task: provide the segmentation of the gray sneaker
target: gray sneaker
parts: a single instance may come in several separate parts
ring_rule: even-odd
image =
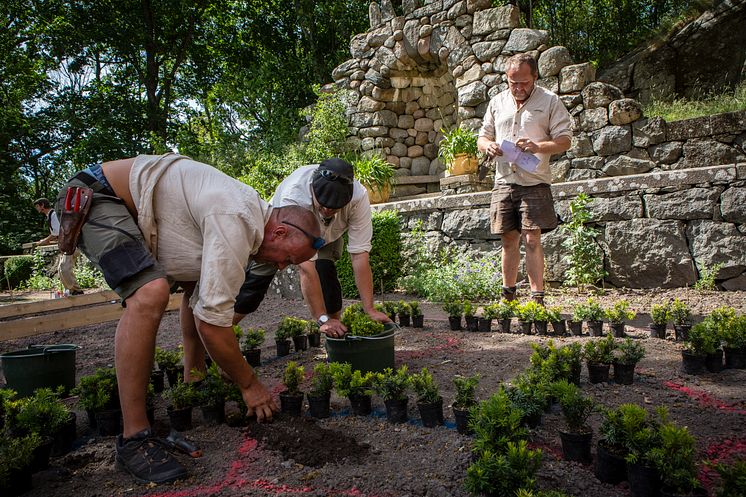
[[[166,483],[187,477],[187,471],[166,449],[164,442],[154,436],[151,430],[147,429],[140,432],[132,437],[124,439],[121,434],[117,437],[116,448],[116,459],[118,466],[130,474],[140,483]]]

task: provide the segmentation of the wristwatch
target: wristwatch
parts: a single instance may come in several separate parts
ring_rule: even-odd
[[[321,326],[325,324],[329,321],[330,317],[326,314],[321,314],[323,315],[320,315],[317,321],[317,323],[320,327]]]

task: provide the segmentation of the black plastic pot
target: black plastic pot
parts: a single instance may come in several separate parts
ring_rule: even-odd
[[[478,330],[478,318],[475,316],[466,316],[465,318],[467,330],[470,332],[477,332]]]
[[[683,371],[687,374],[695,375],[702,372],[705,367],[705,355],[696,355],[686,350],[682,350],[681,354],[682,356],[682,367]]]
[[[225,422],[225,402],[214,405],[208,405],[200,406],[202,417],[204,422],[209,425],[219,425]]]
[[[443,402],[441,397],[437,401],[428,403],[417,403],[418,409],[424,426],[431,428],[436,426],[443,425],[444,421],[443,414]]]
[[[400,313],[399,316],[399,322],[401,327],[409,327],[411,323],[410,321],[410,317],[412,317],[408,314],[404,315]]]
[[[649,326],[650,336],[651,338],[666,339],[666,332],[667,324],[660,324],[652,323]]]
[[[319,333],[309,333],[308,336],[308,343],[310,347],[320,347],[321,345],[321,334]]]
[[[634,373],[636,364],[624,364],[616,362],[613,363],[614,371],[614,382],[618,384],[629,385],[633,384],[634,378]]]
[[[254,349],[249,349],[242,352],[248,364],[253,367],[257,367],[261,366],[261,349],[257,348],[252,348]]]
[[[691,324],[674,324],[675,336],[675,341],[684,341],[688,340],[689,332],[691,328]]]
[[[164,371],[158,370],[152,370],[150,377],[150,382],[153,386],[154,393],[159,393],[163,392],[165,385],[165,375]]]
[[[597,445],[595,465],[594,472],[597,478],[603,483],[616,484],[625,480],[627,476],[626,463],[625,458],[607,450],[603,443],[599,441]]]
[[[572,364],[570,374],[569,381],[578,387],[580,384],[580,378],[582,367],[580,363]]]
[[[49,468],[49,461],[54,443],[54,439],[51,437],[42,437],[41,442],[33,451],[31,465],[31,472],[37,472]]]
[[[54,443],[52,449],[52,456],[59,456],[65,454],[71,450],[73,444],[77,437],[77,417],[76,412],[69,412],[68,420],[62,425],[54,436]]]
[[[625,323],[610,323],[610,328],[614,337],[617,338],[623,338],[626,336],[625,331]]]
[[[281,357],[286,356],[290,353],[290,340],[284,339],[286,340],[276,340],[277,357]]]
[[[458,331],[462,329],[461,326],[461,317],[453,316],[449,316],[449,326],[451,331]]]
[[[599,337],[603,336],[603,321],[588,321],[587,324],[590,336],[595,337]]]
[[[473,433],[468,425],[469,421],[469,417],[470,409],[460,409],[453,407],[453,412],[456,426],[458,433],[465,435],[469,435]]]
[[[537,335],[547,335],[548,322],[546,321],[537,321],[534,323],[534,327]]]
[[[538,412],[529,416],[524,416],[522,419],[522,424],[526,427],[530,429],[534,429],[538,427],[541,423],[543,415],[542,412]]]
[[[571,335],[576,336],[581,336],[582,334],[582,321],[568,321],[567,323],[570,329]]]
[[[97,429],[100,436],[112,436],[117,435],[122,431],[121,414],[121,410],[105,410],[95,412],[95,416]]]
[[[561,440],[564,459],[568,461],[576,461],[584,464],[588,464],[592,462],[591,449],[592,433],[578,433],[566,432],[559,430]]]
[[[309,405],[309,414],[313,417],[321,419],[324,418],[328,418],[330,414],[330,393],[319,396],[313,396],[307,393],[307,397]]]
[[[731,369],[746,369],[746,350],[726,347],[724,347],[725,367]]]
[[[179,378],[181,372],[179,368],[170,368],[165,370],[165,373],[168,380],[169,386],[172,387],[176,386],[179,382]]]
[[[308,349],[308,338],[306,334],[298,336],[291,337],[294,345],[294,348],[296,352],[304,351]]]
[[[478,330],[479,332],[488,333],[492,331],[492,319],[480,318],[478,318]]]
[[[181,432],[191,430],[192,428],[192,407],[188,407],[180,409],[173,409],[171,406],[167,407],[167,412],[170,421],[171,429]]]
[[[412,316],[412,326],[415,328],[423,328],[424,326],[424,315],[419,315],[417,316]]]
[[[627,464],[627,478],[630,487],[630,491],[634,497],[658,497],[660,486],[660,476],[656,468],[640,464]]]
[[[553,333],[559,336],[563,336],[567,333],[566,324],[565,320],[561,320],[557,321],[553,321],[552,324]]]
[[[350,401],[352,411],[354,415],[361,416],[366,416],[371,414],[372,410],[371,400],[372,400],[370,395],[350,395],[348,397]]]
[[[722,349],[717,349],[714,353],[706,355],[705,362],[705,366],[708,372],[718,373],[721,372],[723,368],[723,356],[724,354]]]
[[[519,321],[519,324],[521,329],[521,333],[524,334],[529,335],[531,334],[533,322],[529,322]]]
[[[502,333],[511,333],[511,323],[512,319],[510,318],[506,318],[508,319],[503,319],[499,321],[500,325],[500,329]]]
[[[297,393],[291,394],[286,391],[279,394],[281,406],[281,412],[294,417],[299,417],[302,411],[303,399],[304,397],[302,393]]]
[[[589,376],[589,382],[593,384],[608,382],[609,376],[610,364],[606,363],[587,363],[587,365]]]
[[[97,424],[95,414],[95,412],[89,409],[86,409],[86,414],[88,422],[89,427],[92,429],[96,429],[97,428]]]
[[[408,421],[407,407],[409,398],[405,398],[403,399],[389,399],[384,401],[387,419],[391,423],[404,423]]]
[[[5,484],[0,483],[0,495],[11,497],[17,497],[31,490],[32,488],[32,475],[31,464],[23,468],[10,470],[7,480]]]

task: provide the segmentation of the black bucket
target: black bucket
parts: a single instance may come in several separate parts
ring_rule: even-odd
[[[0,355],[0,361],[8,388],[15,390],[19,397],[31,396],[36,389],[46,387],[54,389],[63,386],[66,394],[71,389],[75,387],[76,359],[76,350],[80,347],[72,344],[59,344],[57,345],[31,345],[26,349],[7,353]]]
[[[353,370],[359,370],[364,373],[369,371],[380,372],[387,368],[394,368],[394,340],[399,326],[389,322],[385,327],[385,331],[377,335],[368,337],[346,336],[342,339],[327,337],[325,343],[329,362],[349,363]]]

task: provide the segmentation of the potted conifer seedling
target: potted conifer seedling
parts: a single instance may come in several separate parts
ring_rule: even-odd
[[[651,338],[666,339],[666,328],[670,319],[670,310],[668,304],[652,304],[650,312],[651,319],[650,330],[650,334]]]
[[[183,354],[180,349],[174,350],[166,350],[156,346],[155,353],[155,362],[157,363],[160,370],[164,371],[168,380],[169,386],[173,386],[180,382],[180,378],[182,375],[182,369],[181,362]]]
[[[449,326],[451,331],[457,331],[462,329],[461,324],[464,308],[464,304],[460,301],[446,301],[443,306],[444,311],[448,314]]]
[[[408,419],[407,409],[408,403],[408,397],[407,392],[410,385],[410,376],[406,365],[403,365],[396,370],[389,368],[385,368],[383,372],[376,373],[373,382],[373,388],[376,393],[383,398],[386,410],[387,420],[391,423],[405,423]]]
[[[310,347],[315,347],[317,348],[321,346],[321,339],[320,326],[316,321],[312,320],[307,320],[308,330],[308,334],[307,335],[308,339],[308,343]]]
[[[535,321],[539,315],[543,310],[543,306],[532,300],[531,300],[518,305],[516,311],[521,327],[521,332],[524,334],[530,334]]]
[[[452,379],[456,388],[456,397],[452,405],[457,431],[461,434],[468,434],[472,432],[469,426],[470,410],[477,404],[475,396],[477,386],[479,382],[479,374],[469,377],[457,375]]]
[[[310,388],[307,394],[310,415],[319,419],[329,417],[330,409],[330,396],[333,385],[333,375],[329,364],[321,362],[314,367]]]
[[[611,334],[608,334],[606,338],[591,340],[586,343],[583,350],[583,354],[587,365],[589,376],[589,382],[593,384],[608,382],[610,369],[613,358],[613,352],[615,348],[615,343]]]
[[[686,303],[676,298],[670,305],[670,313],[674,328],[676,341],[685,341],[687,338],[692,325],[691,320],[691,311]]]
[[[733,307],[723,306],[715,309],[702,321],[711,331],[712,346],[707,354],[705,364],[708,371],[716,373],[721,372],[723,368],[723,360],[724,352],[722,347],[722,343],[725,336],[733,329],[732,325],[735,324],[738,328],[738,321],[733,322],[736,318],[736,312]]]
[[[661,486],[660,493],[661,497],[706,497],[707,493],[703,488],[697,477],[698,472],[696,462],[695,440],[686,427],[679,427],[669,421],[660,425],[660,443],[648,452],[648,459],[655,465],[661,477]]]
[[[399,323],[403,327],[409,327],[410,323],[411,309],[409,303],[403,301],[399,301],[398,308]]]
[[[289,355],[291,342],[290,339],[293,328],[292,324],[286,322],[286,317],[280,323],[276,332],[275,337],[277,357],[281,357]]]
[[[422,311],[420,307],[420,303],[416,301],[409,302],[412,321],[412,326],[415,328],[424,328],[424,316]]]
[[[716,490],[715,497],[743,497],[746,493],[744,486],[744,482],[746,482],[746,460],[740,460],[736,459],[731,463],[719,462],[715,464],[710,463],[714,468],[720,477],[720,481],[716,486]]]
[[[740,315],[729,320],[722,328],[720,334],[723,342],[723,346],[725,361],[725,367],[733,369],[742,369],[746,368],[746,315]]]
[[[527,381],[520,381],[514,386],[506,388],[506,392],[513,405],[523,413],[522,420],[522,424],[528,428],[536,428],[541,422],[544,410],[548,406],[545,391],[545,384],[541,385],[532,384]]]
[[[198,387],[195,387],[196,397],[195,402],[200,408],[203,419],[207,424],[219,425],[225,422],[225,404],[228,393],[228,388],[218,368],[216,363],[211,364],[203,378],[197,382]]]
[[[261,350],[260,346],[265,342],[265,330],[260,328],[249,328],[244,332],[240,342],[242,353],[249,365],[253,367],[257,367],[261,366]]]
[[[0,431],[0,495],[11,497],[19,496],[32,489],[32,465],[35,451],[41,443],[39,435],[35,433],[22,436],[13,436],[10,432]]]
[[[595,402],[589,397],[584,395],[578,387],[563,380],[553,384],[552,389],[559,400],[567,429],[567,431],[559,430],[563,451],[564,459],[570,461],[577,461],[587,465],[591,462],[591,450],[592,430],[587,420],[596,408]]]
[[[566,325],[565,321],[562,317],[562,308],[555,306],[547,308],[546,310],[548,322],[552,324],[552,328],[555,335],[560,336],[564,336],[566,333]]]
[[[463,313],[467,331],[472,332],[478,332],[478,320],[475,314],[476,310],[475,306],[469,301],[463,301]]]
[[[543,305],[539,304],[534,315],[534,328],[537,335],[547,335],[548,321],[549,320],[546,308]]]
[[[583,321],[585,321],[588,314],[588,310],[585,303],[579,303],[574,305],[571,317],[568,324],[570,331],[573,336],[582,336],[582,329]]]
[[[86,411],[91,428],[97,428],[101,436],[117,435],[121,430],[121,414],[116,374],[115,368],[98,368],[93,375],[82,376],[73,393],[78,396],[78,403]]]
[[[299,365],[294,361],[289,361],[284,371],[283,380],[286,390],[280,393],[281,408],[281,412],[298,418],[301,414],[304,395],[300,388],[300,384],[304,377],[304,367]]]
[[[412,375],[412,385],[417,397],[417,404],[424,427],[434,427],[438,425],[442,425],[444,421],[443,416],[443,405],[442,398],[439,393],[439,389],[432,376],[426,368],[422,368],[421,372]]]
[[[605,310],[605,318],[609,321],[613,336],[617,338],[625,338],[625,322],[631,321],[637,314],[633,311],[629,310],[629,302],[626,300],[620,300],[613,305],[611,309]]]
[[[383,303],[384,311],[394,323],[397,321],[398,307],[397,303],[392,301],[386,301]]]
[[[354,415],[363,416],[369,415],[372,411],[371,399],[374,373],[370,372],[363,373],[359,370],[353,371],[349,363],[331,363],[330,365],[334,381],[335,389],[338,395],[349,398],[352,411]]]
[[[497,317],[498,307],[499,306],[498,302],[483,306],[482,315],[478,320],[478,328],[480,332],[488,333],[492,331],[492,320]]]
[[[599,337],[603,336],[603,320],[605,312],[601,305],[593,298],[589,298],[586,302],[586,314],[585,319],[586,319],[590,336],[595,337]]]
[[[598,479],[604,483],[616,484],[626,480],[626,459],[628,442],[625,437],[625,424],[635,419],[643,419],[647,416],[644,409],[634,404],[623,404],[614,409],[604,409],[602,422],[599,429],[600,438],[597,444],[596,457],[594,472]]]
[[[164,398],[170,403],[167,407],[167,413],[169,417],[172,429],[178,432],[192,430],[192,415],[193,407],[197,404],[198,396],[194,383],[185,383],[181,382],[171,387],[164,392]]]
[[[624,421],[624,436],[627,446],[627,454],[625,458],[627,465],[627,478],[632,495],[636,497],[651,497],[659,495],[661,476],[655,464],[651,459],[652,449],[661,445],[661,426],[667,422],[667,412],[665,407],[657,407],[655,417],[643,410],[645,416],[640,416],[639,411]]]
[[[500,324],[500,331],[503,333],[511,333],[511,323],[512,319],[516,314],[516,308],[518,304],[518,300],[508,301],[502,299],[496,308],[496,318]]]
[[[715,349],[711,332],[705,323],[698,323],[689,330],[687,334],[687,338],[684,342],[684,347],[681,352],[682,358],[682,368],[685,373],[695,375],[702,372],[705,368],[706,354]]]
[[[630,337],[617,344],[614,351],[614,357],[612,362],[614,371],[614,379],[615,383],[620,384],[629,385],[633,383],[634,379],[634,373],[636,365],[645,355],[645,349],[639,342],[633,341]]]
[[[285,317],[283,320],[283,324],[289,331],[289,335],[293,342],[294,348],[297,353],[308,349],[308,339],[306,333],[307,325],[307,321],[299,318],[291,317]]]

